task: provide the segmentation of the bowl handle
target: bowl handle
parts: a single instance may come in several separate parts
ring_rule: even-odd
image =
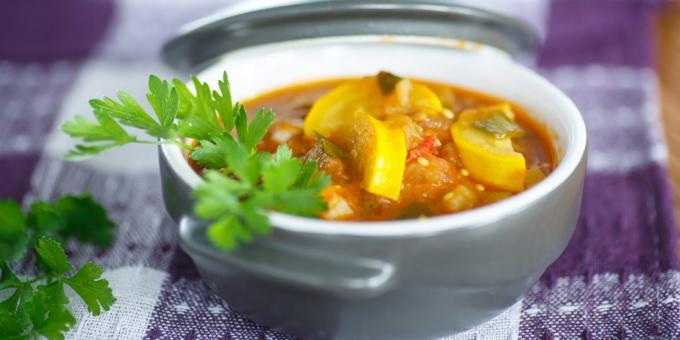
[[[386,261],[349,254],[295,246],[271,239],[265,238],[232,252],[227,253],[219,250],[210,245],[205,238],[204,228],[199,228],[200,224],[192,218],[186,216],[181,218],[179,225],[181,245],[196,261],[195,255],[205,256],[218,263],[227,264],[238,270],[251,275],[272,279],[284,284],[292,285],[329,293],[346,298],[365,298],[382,294],[392,286],[396,275],[394,265]]]

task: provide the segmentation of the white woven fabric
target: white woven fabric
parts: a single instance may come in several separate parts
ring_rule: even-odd
[[[165,272],[139,266],[134,267],[124,267],[106,271],[103,275],[109,282],[117,301],[109,311],[96,317],[90,315],[86,307],[75,295],[74,291],[69,291],[69,297],[71,301],[70,307],[77,319],[76,327],[68,332],[66,338],[82,340],[107,339],[140,339],[145,335],[152,312],[161,291],[162,284],[167,275]]]
[[[491,320],[486,323],[468,331],[447,337],[441,340],[513,340],[518,338],[519,332],[519,320],[522,307],[522,302],[518,302],[500,315]]]
[[[658,81],[656,71],[650,68],[642,68],[593,64],[584,66],[563,66],[542,70],[543,75],[565,92],[582,110],[588,131],[589,144],[588,163],[588,170],[592,172],[605,173],[624,173],[641,166],[657,163],[665,164],[668,153],[661,126],[658,92]]]

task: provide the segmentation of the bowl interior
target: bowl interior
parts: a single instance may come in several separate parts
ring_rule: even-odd
[[[548,127],[559,159],[558,167],[546,179],[535,186],[513,197],[491,205],[456,214],[419,220],[380,222],[331,222],[276,213],[271,214],[272,224],[278,227],[300,231],[336,234],[355,234],[381,236],[412,232],[429,233],[443,228],[472,227],[514,211],[549,193],[563,182],[577,167],[585,153],[586,133],[583,119],[573,102],[554,86],[530,70],[518,64],[502,52],[490,47],[468,42],[435,38],[389,36],[357,36],[294,41],[249,48],[226,55],[198,73],[198,77],[212,85],[217,83],[224,71],[228,71],[234,98],[244,100],[265,92],[292,84],[333,78],[372,75],[383,69],[407,77],[423,79],[479,91],[519,104],[535,119]],[[184,160],[179,149],[173,146],[164,146],[163,150],[171,165],[184,181],[193,186],[201,181]]]

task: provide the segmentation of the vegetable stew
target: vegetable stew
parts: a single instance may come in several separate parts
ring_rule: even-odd
[[[453,213],[492,203],[523,191],[545,178],[556,167],[556,159],[545,128],[533,120],[517,105],[483,94],[446,85],[400,77],[386,71],[375,76],[353,79],[342,79],[297,85],[270,92],[245,102],[248,111],[271,107],[277,114],[276,120],[258,147],[260,151],[275,152],[280,145],[287,145],[295,156],[314,162],[332,179],[332,185],[321,191],[328,208],[320,217],[331,220],[384,220],[414,218]],[[193,167],[200,173],[202,168],[190,159]]]

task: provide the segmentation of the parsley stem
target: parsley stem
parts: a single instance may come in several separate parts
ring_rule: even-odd
[[[135,140],[134,143],[141,144],[161,145],[162,144],[173,144],[178,146],[189,151],[193,151],[194,147],[190,145],[175,139],[169,140],[171,139],[161,139],[163,140],[155,141],[139,140]]]

